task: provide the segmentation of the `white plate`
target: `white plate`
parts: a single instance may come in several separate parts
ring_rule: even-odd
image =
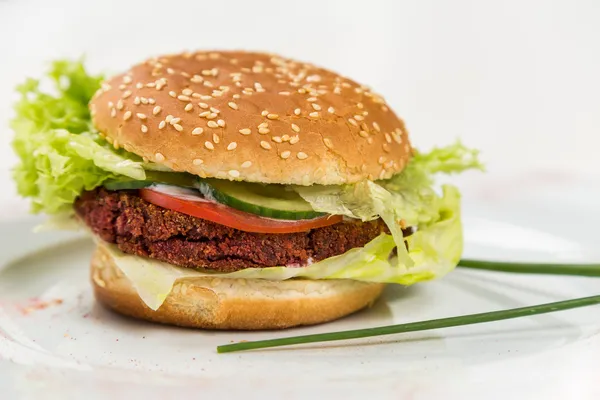
[[[134,398],[163,399],[180,395],[205,396],[221,394],[247,398],[304,398],[311,396],[362,398],[366,395],[393,398],[436,399],[475,398],[582,399],[600,397],[597,372],[600,368],[600,309],[596,307],[482,325],[327,344],[218,355],[214,347],[226,343],[383,325],[510,308],[600,293],[599,281],[589,278],[514,275],[461,269],[438,281],[407,288],[391,287],[373,308],[327,325],[275,332],[216,332],[188,330],[154,325],[117,316],[95,304],[88,285],[88,262],[92,247],[88,240],[71,234],[30,233],[38,218],[24,221],[0,223],[0,359],[1,398],[92,398],[117,397],[127,389],[134,390]],[[597,242],[599,184],[593,179],[538,183],[540,178],[517,185],[512,181],[466,185],[464,207],[467,242],[466,256],[522,260],[591,262],[600,260]]]

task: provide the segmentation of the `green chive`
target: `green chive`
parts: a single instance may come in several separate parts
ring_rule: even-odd
[[[440,319],[402,324],[373,328],[291,337],[250,342],[243,342],[219,346],[217,348],[217,353],[222,353],[301,344],[362,338],[385,335],[445,328],[504,320],[536,315],[600,304],[600,295],[532,306],[506,310],[475,314]]]
[[[464,259],[459,262],[459,267],[516,273],[545,274],[558,275],[569,275],[595,277],[600,277],[600,264],[567,264],[545,263],[520,263],[487,261],[468,259]]]

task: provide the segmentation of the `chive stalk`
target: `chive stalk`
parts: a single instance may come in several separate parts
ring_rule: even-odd
[[[243,342],[219,346],[217,348],[217,353],[224,353],[302,344],[335,341],[412,332],[446,328],[484,323],[530,316],[572,309],[600,304],[600,295],[574,299],[525,307],[512,309],[467,315],[395,325],[372,328],[291,337],[248,342]]]
[[[550,263],[530,263],[510,262],[488,261],[469,259],[464,259],[459,262],[459,267],[477,269],[515,273],[541,274],[558,275],[568,275],[594,277],[600,277],[600,264],[572,264]]]

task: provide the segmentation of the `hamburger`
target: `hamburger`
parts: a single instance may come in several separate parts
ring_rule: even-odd
[[[97,245],[91,261],[91,282],[97,301],[118,313],[146,320],[194,328],[255,330],[291,327],[329,322],[374,304],[387,284],[409,285],[441,277],[457,266],[462,250],[459,191],[453,186],[434,187],[433,177],[439,173],[455,173],[480,166],[476,152],[458,143],[422,154],[412,147],[406,126],[380,95],[366,86],[328,70],[273,54],[235,51],[200,51],[154,57],[110,78],[90,75],[79,61],[55,61],[49,74],[57,89],[51,94],[41,91],[41,82],[31,79],[19,87],[22,97],[15,107],[13,146],[20,160],[13,173],[20,194],[31,199],[33,212],[51,215],[47,225],[58,229],[74,221],[92,235]]]

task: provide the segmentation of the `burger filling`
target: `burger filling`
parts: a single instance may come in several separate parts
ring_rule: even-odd
[[[311,229],[304,232],[282,233],[263,233],[247,232],[154,205],[142,199],[137,190],[111,191],[100,188],[82,194],[74,206],[77,214],[97,236],[106,242],[114,244],[123,252],[164,261],[180,267],[230,272],[248,268],[258,268],[284,266],[293,267],[305,266],[324,259],[343,254],[353,248],[362,247],[380,235],[389,231],[381,219],[363,222],[356,220],[348,220],[324,227]],[[409,229],[405,229],[405,236],[409,235]]]

